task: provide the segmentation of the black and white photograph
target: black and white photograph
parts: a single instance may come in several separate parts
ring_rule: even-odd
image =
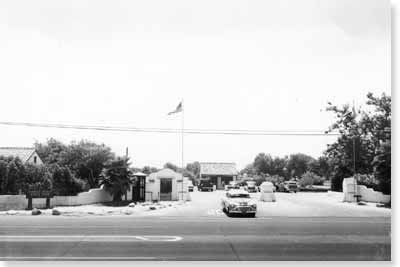
[[[0,261],[11,263],[27,261],[87,261],[183,262],[350,261],[392,262],[392,197],[391,136],[392,47],[391,2],[386,0],[98,0],[1,0],[0,8]]]

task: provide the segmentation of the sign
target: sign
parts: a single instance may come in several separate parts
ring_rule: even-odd
[[[53,196],[53,192],[50,190],[29,190],[26,195],[27,195],[27,198],[52,198]]]

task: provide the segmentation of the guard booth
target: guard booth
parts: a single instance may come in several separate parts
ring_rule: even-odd
[[[137,202],[143,202],[145,201],[146,183],[146,177],[147,175],[141,172],[137,172],[133,174],[132,183],[132,201]]]

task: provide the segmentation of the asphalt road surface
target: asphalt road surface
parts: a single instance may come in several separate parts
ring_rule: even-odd
[[[0,260],[198,260],[223,261],[271,260],[391,260],[391,239],[390,218],[386,217],[363,218],[357,217],[315,217],[311,218],[291,217],[248,218],[208,217],[144,217],[140,218],[116,216],[67,217],[45,216],[2,216],[0,220]]]

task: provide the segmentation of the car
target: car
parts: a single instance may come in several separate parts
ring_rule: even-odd
[[[257,204],[255,199],[251,199],[249,192],[241,189],[232,189],[225,193],[227,194],[221,200],[222,209],[229,217],[233,214],[242,214],[249,215],[255,217],[257,210]]]
[[[246,181],[246,183],[244,187],[244,189],[250,193],[253,192],[257,192],[258,190],[257,185],[256,187],[256,182],[254,181]]]
[[[214,191],[214,184],[211,182],[207,180],[203,180],[202,182],[201,180],[198,186],[198,191]]]
[[[238,189],[240,188],[238,184],[236,182],[232,181],[230,181],[228,185],[225,185],[225,190],[228,191],[232,189]]]
[[[278,186],[278,191],[281,192],[292,192],[297,193],[299,191],[299,187],[297,182],[295,181],[286,181],[282,183]]]
[[[188,183],[188,190],[189,192],[193,192],[194,188],[193,182],[189,180]]]

